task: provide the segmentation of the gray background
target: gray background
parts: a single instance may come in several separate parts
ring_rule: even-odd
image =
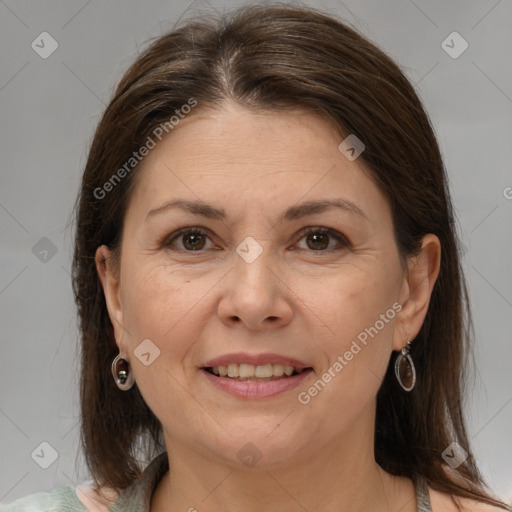
[[[73,231],[69,219],[93,130],[117,80],[148,39],[170,29],[183,13],[192,14],[211,7],[204,1],[66,1],[0,1],[0,77],[1,147],[0,224],[1,246],[0,303],[1,346],[0,383],[0,502],[9,502],[28,493],[83,481],[88,478],[81,455],[77,458],[78,423],[76,358],[77,330],[69,273]],[[345,1],[321,1],[314,4],[352,23],[396,60],[419,90],[436,130],[446,162],[465,251],[463,263],[468,277],[476,327],[478,367],[467,405],[470,437],[485,476],[500,495],[512,502],[512,371],[512,283],[511,262],[512,179],[511,166],[512,140],[512,3],[508,0],[470,1],[383,0]],[[440,44],[455,30],[470,44],[459,58],[449,56]],[[44,60],[30,45],[45,30],[58,42],[57,50]],[[227,10],[241,3],[211,1],[214,9]],[[49,443],[59,456],[46,470],[39,466],[52,462],[52,451],[41,442]],[[460,41],[448,44],[461,49]]]

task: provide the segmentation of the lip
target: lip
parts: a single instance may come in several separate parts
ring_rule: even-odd
[[[305,370],[298,374],[293,376],[280,378],[280,379],[269,381],[239,381],[225,377],[216,376],[208,372],[205,368],[201,368],[201,373],[216,387],[236,397],[248,399],[260,399],[274,396],[285,392],[296,387],[314,371],[309,367],[310,369]],[[222,365],[222,363],[212,365],[215,366]],[[217,359],[211,361],[216,364]],[[279,365],[284,363],[275,363]],[[234,363],[233,359],[229,360]]]
[[[308,368],[312,368],[312,366],[302,361],[290,357],[272,353],[251,354],[239,352],[237,353],[226,354],[207,361],[202,366],[202,368],[208,367],[225,366],[232,364],[254,364],[252,365],[279,364],[292,366],[299,371]]]

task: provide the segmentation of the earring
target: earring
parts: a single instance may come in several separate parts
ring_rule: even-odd
[[[416,381],[416,373],[414,364],[409,352],[410,347],[409,336],[407,336],[407,345],[402,349],[395,362],[395,374],[399,384],[405,391],[410,392],[414,388]]]
[[[120,390],[126,391],[130,389],[134,384],[134,379],[133,375],[129,370],[129,365],[127,361],[118,354],[113,361],[111,368],[112,374],[117,385]]]

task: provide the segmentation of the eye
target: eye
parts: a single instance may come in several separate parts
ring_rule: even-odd
[[[184,229],[172,234],[171,236],[163,240],[161,246],[170,248],[174,250],[182,250],[188,252],[199,251],[203,250],[206,244],[206,239],[209,239],[208,234],[203,230],[196,227]],[[177,240],[182,242],[182,246],[177,249],[173,246]]]
[[[312,251],[323,252],[329,252],[333,250],[340,250],[338,249],[349,247],[350,243],[346,237],[340,233],[332,229],[319,227],[309,227],[302,233],[304,233],[301,239],[306,239],[307,249],[311,249]],[[338,241],[338,247],[329,247],[330,238]]]
[[[305,239],[307,246],[305,250],[309,250],[319,252],[329,252],[335,250],[339,250],[350,246],[350,243],[346,237],[333,229],[320,227],[309,227],[302,231],[302,236],[300,240]],[[159,245],[163,248],[169,248],[172,250],[180,250],[188,252],[202,251],[210,238],[205,230],[197,227],[191,227],[180,230],[165,238]],[[330,247],[330,239],[335,239],[338,243],[338,247]],[[181,242],[181,247],[176,247],[176,242]]]

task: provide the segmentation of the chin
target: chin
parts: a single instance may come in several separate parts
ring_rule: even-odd
[[[224,435],[222,440],[212,443],[211,450],[223,459],[225,463],[238,469],[244,469],[256,471],[264,471],[273,470],[288,466],[293,458],[297,456],[301,448],[308,446],[311,436],[306,436],[306,430],[304,426],[291,429],[287,426],[278,424],[287,416],[282,414],[276,421],[269,421],[268,416],[263,418],[259,422],[257,417],[249,417],[244,420],[229,423],[230,428],[226,429],[232,436]]]

